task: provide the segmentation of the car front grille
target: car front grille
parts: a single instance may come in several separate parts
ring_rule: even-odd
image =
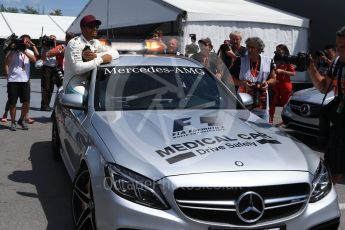
[[[190,218],[202,221],[223,224],[228,224],[240,226],[249,226],[254,224],[263,223],[288,217],[296,214],[303,209],[308,199],[310,189],[307,183],[257,187],[226,188],[179,188],[175,190],[174,195],[177,205],[184,214]],[[248,192],[254,192],[258,194],[262,197],[264,204],[264,209],[263,214],[260,219],[252,223],[249,223],[240,218],[236,211],[236,207],[239,197]]]
[[[289,106],[293,112],[300,116],[311,118],[318,118],[320,114],[321,106],[320,104],[316,104],[303,102],[299,101],[291,100],[290,99]],[[305,110],[302,109],[303,106]]]

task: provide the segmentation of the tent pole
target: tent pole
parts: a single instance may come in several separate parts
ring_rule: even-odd
[[[106,31],[107,39],[109,39],[109,31],[108,33],[109,29],[109,23],[108,25],[109,19],[109,0],[107,0],[107,27]]]

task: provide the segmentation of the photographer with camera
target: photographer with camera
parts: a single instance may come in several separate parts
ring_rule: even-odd
[[[220,46],[217,52],[217,55],[221,58],[223,62],[226,66],[228,68],[230,68],[233,62],[232,56],[228,55],[227,53],[231,51],[231,47],[230,40],[224,40],[223,44]]]
[[[276,76],[271,59],[261,54],[264,50],[265,45],[263,41],[258,37],[251,37],[246,40],[246,45],[248,52],[248,54],[242,57],[238,57],[233,64],[230,70],[233,80],[234,84],[238,87],[238,92],[242,93],[246,93],[250,94],[253,98],[254,102],[252,112],[268,122],[269,122],[269,108],[268,87],[272,87],[276,82]]]
[[[277,64],[274,70],[276,74],[276,83],[272,88],[272,99],[270,102],[270,107],[269,111],[270,115],[270,121],[269,119],[270,124],[273,124],[273,119],[276,105],[284,106],[288,101],[292,93],[292,84],[290,78],[290,77],[295,75],[295,70],[294,65],[288,63],[284,64]],[[290,55],[290,54],[289,50],[285,44],[279,44],[276,48],[275,54],[285,55]],[[280,123],[276,125],[279,126],[283,124],[284,123]]]
[[[326,75],[327,73],[328,68],[329,68],[336,57],[336,51],[334,46],[332,45],[326,45],[322,51],[318,51],[315,53],[316,59],[315,61],[318,69],[321,74]]]
[[[26,45],[24,44],[23,40],[19,38],[13,33],[13,34],[6,39],[3,46],[4,50],[4,58],[6,61],[6,57],[11,53],[10,51],[22,50],[26,49]],[[8,99],[5,106],[5,110],[1,119],[1,122],[7,122],[7,119],[10,108],[9,103]],[[29,42],[29,46],[33,52],[35,56],[36,57],[40,56],[37,48],[35,44],[30,40]],[[35,123],[34,122],[34,120],[30,118],[28,113],[23,117],[25,117],[25,121],[29,124]],[[4,65],[5,75],[8,76],[9,72],[9,66],[4,63]]]
[[[56,74],[55,75],[54,74],[53,83],[55,83],[58,89],[59,88],[63,85],[62,84],[64,76],[63,73],[64,75],[63,69],[64,71],[64,56],[65,48],[69,41],[74,37],[75,37],[74,33],[68,32],[67,32],[65,36],[65,40],[64,44],[62,44],[58,45],[51,49],[46,53],[46,56],[47,58],[56,57],[57,65],[55,70]]]
[[[333,183],[338,183],[345,172],[345,107],[345,41],[345,25],[336,34],[336,49],[338,56],[332,63],[326,75],[321,75],[317,68],[317,67],[310,56],[310,64],[307,70],[315,87],[322,93],[326,93],[333,87],[335,98],[325,106],[326,112],[330,120],[329,134],[328,143],[324,158],[331,171]]]
[[[20,118],[17,123],[25,130],[29,129],[25,119],[27,115],[29,110],[30,96],[30,84],[29,80],[30,74],[30,62],[34,63],[36,60],[35,53],[28,48],[33,45],[33,49],[37,52],[37,50],[32,42],[29,35],[21,35],[20,40],[15,42],[14,49],[10,51],[6,56],[5,61],[5,68],[8,72],[8,81],[7,85],[8,97],[11,120],[11,124],[10,131],[16,131],[16,104],[19,96],[21,102],[23,103]]]
[[[229,70],[236,59],[238,57],[244,56],[246,54],[247,50],[244,46],[241,45],[242,37],[241,38],[241,33],[238,31],[234,31],[229,34],[229,36],[230,40],[224,40],[224,42],[220,47],[217,53],[217,55],[221,58]]]
[[[54,88],[55,83],[59,88],[61,85],[61,81],[58,76],[62,77],[61,74],[61,70],[58,69],[58,62],[57,57],[63,54],[57,54],[50,52],[56,48],[56,35],[52,35],[48,36],[44,35],[41,40],[42,41],[41,58],[43,62],[42,72],[41,79],[41,106],[40,111],[52,111],[52,109],[50,106],[49,107]]]
[[[80,22],[81,35],[71,39],[66,47],[65,52],[64,75],[63,88],[65,89],[65,93],[78,93],[83,94],[83,92],[79,92],[77,86],[84,86],[83,83],[86,80],[83,74],[88,72],[95,68],[103,63],[109,63],[113,59],[119,58],[119,54],[117,50],[110,47],[111,46],[102,45],[98,39],[96,39],[98,33],[98,29],[102,22],[98,20],[92,15],[85,15]],[[73,77],[73,82],[69,83]]]

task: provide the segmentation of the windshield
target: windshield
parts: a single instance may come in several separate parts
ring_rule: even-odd
[[[235,97],[204,68],[181,66],[116,66],[112,67],[102,68],[98,70],[95,92],[95,107],[96,111],[142,110],[153,110],[157,109],[162,110],[185,109],[235,109],[237,105],[237,101]]]

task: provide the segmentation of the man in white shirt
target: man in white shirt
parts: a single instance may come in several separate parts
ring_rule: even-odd
[[[80,26],[82,34],[81,35],[70,40],[65,50],[64,77],[63,86],[65,90],[65,93],[78,93],[82,94],[85,92],[78,92],[77,87],[83,84],[81,83],[86,80],[83,74],[90,71],[98,66],[103,63],[109,63],[113,59],[119,58],[119,54],[117,50],[111,48],[111,47],[102,45],[98,39],[96,39],[98,32],[99,25],[102,23],[98,20],[92,15],[88,15],[84,16],[80,22]],[[69,85],[69,83],[72,78],[74,79]]]
[[[8,82],[7,86],[9,106],[11,119],[11,124],[10,131],[16,131],[16,104],[19,97],[23,103],[22,107],[21,116],[18,122],[24,130],[28,129],[25,119],[25,115],[28,113],[30,100],[30,84],[29,80],[30,72],[30,62],[34,63],[36,59],[34,52],[28,49],[32,43],[29,35],[23,35],[19,38],[22,39],[23,44],[19,44],[14,50],[10,51],[5,60],[5,67],[8,71]],[[35,53],[37,50],[35,47]]]

